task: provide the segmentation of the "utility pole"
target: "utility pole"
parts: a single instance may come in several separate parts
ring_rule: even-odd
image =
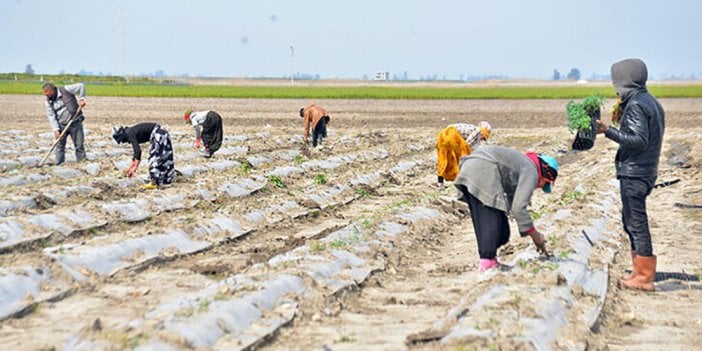
[[[291,81],[290,79],[291,86],[294,85],[294,48],[292,45],[288,48],[290,48],[291,69]]]

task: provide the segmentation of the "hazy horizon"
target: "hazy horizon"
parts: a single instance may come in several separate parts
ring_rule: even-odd
[[[511,0],[492,3],[472,1],[402,2],[360,0],[352,3],[335,3],[318,0],[256,2],[245,4],[225,1],[161,0],[142,2],[131,0],[41,2],[28,0],[13,0],[0,3],[0,41],[6,51],[0,58],[0,72],[23,72],[29,63],[37,74],[84,73],[133,76],[148,75],[236,78],[285,78],[295,74],[309,78],[334,79],[371,79],[376,72],[389,72],[389,78],[466,80],[486,78],[535,79],[552,79],[554,68],[564,78],[573,67],[580,71],[582,79],[591,79],[593,75],[606,76],[612,63],[625,58],[638,57],[647,62],[651,79],[702,77],[702,31],[698,24],[702,2],[675,0],[665,2],[629,0],[613,3],[603,0],[576,3],[545,0],[526,2]]]

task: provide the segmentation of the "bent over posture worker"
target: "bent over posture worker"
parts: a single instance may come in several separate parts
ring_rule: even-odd
[[[117,126],[112,129],[112,138],[118,143],[131,143],[133,150],[133,160],[130,166],[123,172],[129,177],[133,177],[140,164],[142,151],[141,153],[140,143],[150,142],[150,146],[148,159],[149,171],[149,183],[143,186],[146,189],[154,189],[163,184],[169,184],[173,182],[175,172],[172,145],[168,131],[156,123],[142,123],[129,127]]]
[[[323,138],[327,136],[327,126],[330,122],[330,117],[327,111],[323,107],[312,104],[300,109],[299,113],[300,117],[304,118],[305,127],[304,128],[304,140],[306,144],[309,142],[309,138],[310,130],[312,133],[312,146],[315,147],[321,145]]]
[[[185,121],[191,123],[195,131],[195,135],[196,139],[195,144],[195,148],[200,148],[201,144],[204,144],[204,149],[201,154],[204,157],[209,158],[221,147],[223,138],[223,125],[221,116],[217,112],[208,110],[204,111],[195,111],[189,110],[185,112],[184,117]]]
[[[480,272],[499,267],[497,259],[497,249],[509,241],[510,231],[507,214],[511,213],[516,220],[521,236],[530,236],[538,251],[547,254],[544,237],[534,226],[528,209],[534,189],[540,189],[549,194],[558,174],[558,164],[554,157],[530,152],[525,154],[513,149],[496,145],[487,145],[479,148],[461,161],[460,172],[454,184],[459,191],[460,199],[468,203],[478,246]]]

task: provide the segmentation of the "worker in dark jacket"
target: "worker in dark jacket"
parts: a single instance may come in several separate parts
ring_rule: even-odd
[[[615,121],[619,123],[619,129],[609,126],[597,119],[598,133],[603,133],[609,139],[619,144],[615,159],[616,173],[619,180],[622,205],[622,220],[624,230],[629,236],[633,266],[632,274],[624,277],[621,282],[624,287],[650,291],[654,291],[654,280],[656,268],[656,257],[653,252],[646,209],[646,198],[651,193],[658,174],[658,166],[665,126],[665,115],[662,106],[647,90],[646,83],[648,75],[645,63],[638,59],[627,59],[613,64],[611,68],[612,82],[621,100],[618,107],[619,114]]]
[[[154,189],[163,184],[169,184],[173,182],[175,172],[172,145],[168,131],[156,123],[142,123],[129,127],[117,126],[112,129],[112,137],[118,143],[131,143],[133,150],[133,156],[131,166],[123,172],[129,177],[133,177],[140,164],[142,152],[141,153],[140,143],[150,142],[150,146],[148,160],[150,182],[142,187],[146,189]]]

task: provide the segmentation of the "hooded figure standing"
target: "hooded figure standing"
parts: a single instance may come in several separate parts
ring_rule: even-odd
[[[191,110],[187,110],[184,115],[185,122],[190,122],[195,130],[195,135],[196,139],[195,144],[195,148],[200,148],[201,142],[204,142],[204,149],[202,153],[202,156],[209,158],[221,147],[223,136],[222,118],[217,112],[207,110],[194,112]]]
[[[633,267],[632,274],[623,277],[621,282],[624,287],[649,291],[653,291],[657,260],[653,252],[646,209],[646,198],[651,192],[657,178],[659,161],[665,127],[665,113],[659,102],[647,91],[646,84],[648,74],[646,64],[638,59],[627,59],[614,63],[611,67],[612,82],[620,98],[619,106],[615,109],[620,112],[614,118],[619,125],[619,129],[605,125],[601,120],[597,121],[597,133],[604,133],[607,138],[619,144],[615,159],[616,173],[619,180],[622,205],[622,217],[623,227],[628,236],[630,242]]]
[[[544,236],[534,226],[528,208],[534,190],[540,188],[549,194],[558,174],[558,163],[554,157],[529,152],[525,154],[510,148],[496,145],[487,145],[479,148],[461,160],[460,172],[454,184],[459,191],[459,199],[468,204],[478,246],[480,272],[499,267],[497,259],[497,249],[509,241],[510,231],[507,214],[511,213],[516,220],[521,236],[530,236],[538,251],[547,255]]]
[[[76,116],[74,121],[69,125],[70,120],[79,110],[87,104],[85,100],[86,94],[84,83],[78,83],[58,88],[52,83],[47,83],[43,85],[43,94],[46,96],[45,107],[49,123],[53,131],[55,139],[58,139],[64,129],[68,128],[67,134],[71,136],[75,149],[76,159],[78,162],[83,161],[86,157],[86,153],[84,147],[84,131],[83,124],[84,116],[82,111]],[[55,164],[60,166],[65,160],[65,149],[67,138],[64,136],[56,146],[54,153],[55,157]]]
[[[163,184],[169,184],[173,182],[175,172],[173,154],[173,149],[168,131],[156,123],[141,123],[130,127],[117,126],[112,128],[112,137],[118,144],[123,143],[131,143],[133,150],[133,160],[131,165],[123,172],[129,177],[133,177],[140,164],[142,152],[141,153],[140,143],[150,142],[150,146],[148,159],[149,173],[149,183],[142,186],[146,189],[154,189]]]
[[[488,139],[491,133],[491,126],[487,121],[482,121],[477,125],[461,123],[452,124],[441,130],[437,136],[437,155],[438,160],[437,165],[438,187],[443,186],[444,180],[454,181],[459,173],[459,160],[464,156],[468,155],[485,141]]]
[[[305,144],[309,144],[309,136],[311,130],[312,132],[312,146],[316,148],[317,144],[321,145],[323,138],[327,136],[327,126],[330,122],[330,117],[327,111],[323,108],[313,104],[312,104],[300,109],[299,113],[300,117],[304,118],[305,127],[304,128],[304,138]]]

